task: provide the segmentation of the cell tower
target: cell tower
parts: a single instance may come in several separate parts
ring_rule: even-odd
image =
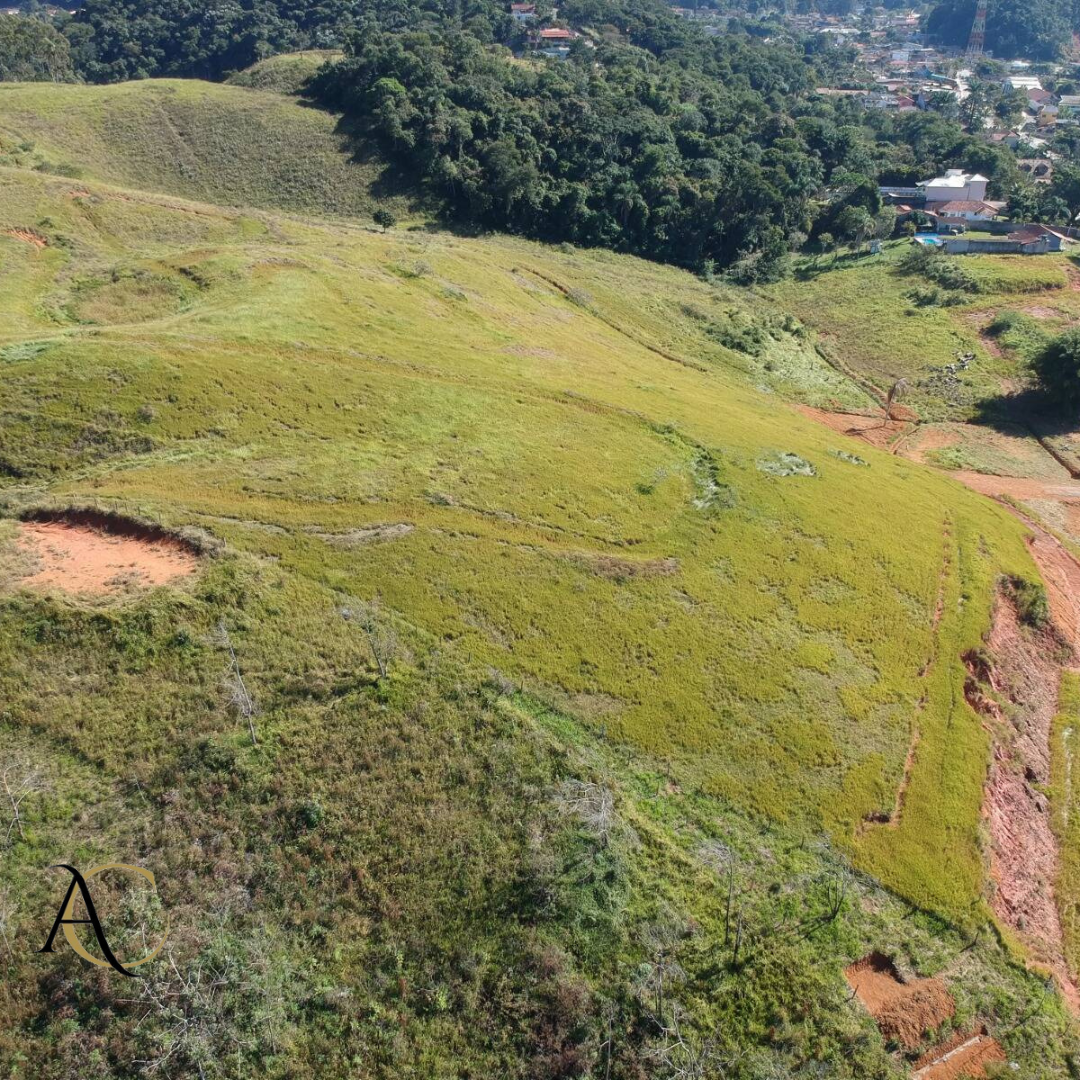
[[[973,23],[966,50],[966,56],[974,58],[981,56],[984,52],[987,5],[987,0],[978,0]]]

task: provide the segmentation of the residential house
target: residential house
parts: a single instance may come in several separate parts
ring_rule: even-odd
[[[943,176],[920,182],[916,186],[921,189],[928,205],[953,201],[962,201],[981,202],[985,201],[988,178],[979,174],[968,174],[959,169],[949,169]]]
[[[1008,234],[1007,239],[1018,242],[1024,247],[1037,247],[1053,252],[1060,252],[1064,244],[1070,242],[1068,237],[1063,233],[1048,226],[1040,224],[1026,224],[1012,233]],[[1034,252],[1022,251],[1022,253],[1040,253]]]
[[[951,200],[947,202],[933,204],[935,214],[944,218],[969,222],[992,220],[997,214],[997,207],[990,203],[979,200]]]
[[[539,30],[536,35],[536,39],[542,43],[549,44],[567,44],[577,36],[575,32],[569,29],[552,27]]]
[[[510,13],[513,20],[518,23],[526,23],[536,19],[536,9],[535,4],[529,3],[511,3],[510,8]]]

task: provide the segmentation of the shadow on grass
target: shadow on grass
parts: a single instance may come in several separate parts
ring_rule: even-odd
[[[813,257],[813,262],[801,265],[794,271],[793,276],[797,281],[811,281],[826,273],[836,270],[841,270],[862,264],[869,260],[880,260],[881,254],[873,255],[868,251],[842,253],[836,252]]]
[[[976,403],[971,418],[973,424],[989,427],[1002,434],[1014,434],[1017,426],[1026,428],[1041,438],[1055,438],[1077,434],[1080,430],[1080,416],[1063,408],[1058,400],[1036,385],[1019,390],[1015,393],[985,398]]]

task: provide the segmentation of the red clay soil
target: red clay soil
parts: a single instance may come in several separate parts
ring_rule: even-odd
[[[948,474],[976,491],[991,497],[1006,495],[1019,500],[1036,499],[1051,499],[1059,501],[1080,500],[1080,482],[1067,480],[1051,481],[1029,478],[1000,476],[961,470]]]
[[[7,235],[39,248],[43,248],[47,246],[47,241],[44,237],[37,233],[27,229],[12,229],[5,231]]]
[[[957,445],[961,441],[958,432],[927,426],[920,429],[919,435],[912,442],[904,455],[921,463],[925,463],[926,454],[930,451],[943,449]]]
[[[1064,958],[1061,923],[1053,889],[1058,869],[1058,850],[1051,826],[1049,801],[1035,786],[1049,781],[1050,762],[1049,735],[1057,703],[1062,633],[1069,645],[1075,644],[1080,598],[1080,567],[1052,536],[1037,529],[1029,545],[1046,584],[1055,630],[1037,634],[1020,626],[1016,610],[1009,596],[999,596],[987,645],[991,665],[979,672],[969,663],[969,680],[964,692],[973,708],[995,721],[993,758],[984,793],[983,812],[991,838],[990,874],[995,886],[991,904],[997,918],[1015,932],[1036,959],[1052,970],[1071,1009],[1080,1012],[1080,996]],[[990,691],[1009,702],[1009,708],[1000,710]]]
[[[871,1014],[875,1015],[882,1006],[903,990],[905,984],[901,981],[892,961],[881,953],[874,952],[848,966],[844,972],[845,979]]]
[[[888,450],[893,442],[911,428],[911,422],[903,419],[887,420],[881,415],[869,415],[833,412],[798,404],[796,408],[805,415],[825,425],[842,434],[861,439],[878,448]],[[894,413],[900,414],[901,406],[894,406]]]
[[[903,991],[883,1006],[875,1016],[883,1037],[888,1041],[894,1041],[906,1050],[913,1050],[922,1043],[926,1031],[938,1027],[955,1014],[955,1003],[943,983],[935,979],[922,979],[903,987]]]
[[[955,1003],[943,984],[938,979],[920,979],[910,983],[901,982],[892,961],[878,953],[872,953],[845,969],[845,978],[861,1001],[877,1022],[883,1036],[908,1050],[913,1049],[921,1043],[925,1031],[937,1027],[955,1013]]]
[[[72,593],[109,594],[134,586],[156,586],[194,573],[199,565],[195,554],[181,541],[164,536],[149,537],[111,533],[85,525],[56,521],[30,521],[19,524],[19,543],[34,556],[39,568],[21,579],[20,585],[38,588],[59,588]]]
[[[984,1032],[976,1033],[963,1033],[935,1048],[916,1063],[916,1070],[913,1074],[913,1080],[959,1080],[964,1077],[980,1080],[986,1076],[985,1065],[994,1062],[1006,1062],[1007,1058],[1000,1045]]]
[[[1080,565],[1058,540],[1022,515],[1018,515],[1032,528],[1032,535],[1028,542],[1029,550],[1038,567],[1046,588],[1053,623],[1072,649],[1075,656],[1080,656]]]

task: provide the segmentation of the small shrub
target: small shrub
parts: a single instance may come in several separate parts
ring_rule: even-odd
[[[1030,319],[1026,316],[1013,310],[1005,309],[998,313],[986,329],[986,333],[994,337],[999,337],[1005,333],[1016,328],[1024,326]]]
[[[1021,622],[1037,630],[1045,629],[1050,624],[1050,610],[1045,588],[1041,583],[1033,582],[1017,576],[1012,576],[1007,579],[1006,588],[1016,607],[1018,616]]]
[[[384,208],[379,208],[373,212],[372,217],[375,224],[379,226],[384,232],[397,224],[397,220],[394,214]]]
[[[919,287],[912,290],[908,293],[908,297],[916,307],[928,307],[939,306],[942,302],[942,293],[940,289],[935,286]]]

